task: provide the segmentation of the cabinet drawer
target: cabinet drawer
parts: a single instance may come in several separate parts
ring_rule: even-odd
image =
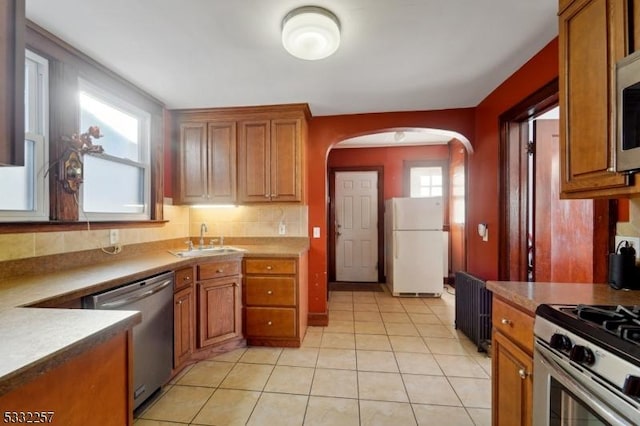
[[[249,307],[246,310],[246,332],[247,336],[258,337],[297,337],[296,320],[296,308],[271,308]]]
[[[297,272],[296,267],[296,261],[293,259],[245,259],[245,269],[247,274],[294,274]]]
[[[296,281],[294,277],[263,277],[247,276],[245,282],[245,303],[248,305],[255,305],[278,306],[286,305],[295,306],[296,302],[295,285]]]
[[[533,353],[533,333],[534,317],[509,305],[500,299],[494,296],[492,308],[492,321],[494,329],[501,332],[530,353]]]
[[[193,266],[189,268],[181,269],[175,271],[175,278],[174,289],[177,291],[183,288],[190,286],[194,281],[194,273]]]
[[[240,261],[230,261],[226,262],[222,261],[223,262],[215,262],[199,264],[198,267],[198,280],[203,280],[216,278],[233,275],[238,275],[240,272]]]

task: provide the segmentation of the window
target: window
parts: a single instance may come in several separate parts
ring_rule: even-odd
[[[410,197],[414,198],[440,196],[443,196],[443,184],[442,167],[411,167],[410,172]]]
[[[26,49],[25,70],[25,165],[20,167],[0,167],[0,221],[41,221],[48,220],[49,208],[47,163],[48,153],[48,61],[44,58]]]
[[[99,126],[103,137],[93,142],[104,147],[104,153],[100,154],[89,153],[84,155],[83,183],[80,190],[80,217],[89,220],[141,220],[150,219],[150,115],[143,111],[83,80],[79,81],[80,133],[86,132],[90,126]]]

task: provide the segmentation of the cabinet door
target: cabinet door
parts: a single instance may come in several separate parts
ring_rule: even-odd
[[[198,284],[198,344],[200,348],[225,342],[241,335],[241,308],[240,279],[238,275],[221,279],[206,281]]]
[[[208,189],[208,202],[229,202],[231,203],[236,201],[236,122],[210,122],[208,126],[209,175]]]
[[[178,368],[190,358],[195,346],[195,301],[193,287],[192,285],[174,294],[174,368]]]
[[[510,426],[515,425],[530,426],[532,422],[532,392],[533,388],[532,369],[532,358],[513,343],[500,332],[495,332],[493,336],[492,373],[492,386],[493,426]]]
[[[24,76],[25,56],[24,52],[25,0],[5,0],[0,3],[0,72],[0,165],[24,165],[24,130],[25,126],[24,119]]]
[[[240,134],[238,150],[238,182],[239,198],[240,202],[263,202],[270,201],[270,187],[271,183],[270,166],[270,141],[271,137],[269,120],[262,120],[258,121],[245,121],[240,124]]]
[[[270,154],[271,162],[271,182],[270,193],[272,201],[300,201],[301,197],[301,121],[298,119],[278,119],[271,122],[271,150]]]
[[[180,124],[179,157],[177,175],[179,191],[177,203],[202,203],[207,202],[208,186],[209,179],[208,174],[207,139],[207,127],[206,123],[187,123]]]
[[[576,0],[560,14],[559,23],[560,72],[559,76],[560,90],[561,164],[561,189],[563,197],[574,197],[581,192],[617,188],[629,185],[628,175],[614,173],[615,131],[615,63],[625,55],[625,9],[623,0]]]

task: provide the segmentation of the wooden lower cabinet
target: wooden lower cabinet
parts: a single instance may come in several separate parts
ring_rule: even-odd
[[[307,325],[308,304],[306,272],[306,263],[307,255],[305,254],[297,258],[244,258],[244,280],[243,291],[244,313],[244,334],[249,345],[293,347],[300,347],[306,331]]]
[[[197,267],[197,348],[207,348],[242,339],[242,320],[240,259],[236,260],[212,261],[199,263]]]
[[[532,424],[532,392],[533,388],[532,369],[533,364],[531,356],[522,350],[500,332],[496,332],[493,336],[492,358],[493,406],[493,426],[507,426],[518,425],[527,426]]]
[[[515,425],[530,426],[532,422],[533,362],[532,358],[534,317],[493,295],[492,321],[493,329],[492,352],[492,426],[511,426]]]
[[[229,277],[213,280],[198,283],[198,347],[201,348],[225,342],[229,340],[241,337],[241,309],[240,278],[238,275]]]
[[[195,298],[193,286],[192,285],[179,291],[174,294],[174,369],[180,369],[191,357],[195,347]]]
[[[3,416],[10,415],[3,418],[4,423],[50,423],[55,425],[76,426],[92,425],[119,426],[133,424],[132,361],[132,342],[131,329],[116,335],[78,355],[72,357],[60,365],[0,397],[0,404]],[[19,417],[14,422],[13,411],[17,416],[28,415],[21,422]]]
[[[174,375],[189,363],[197,360],[206,359],[212,355],[245,345],[242,334],[241,279],[241,259],[227,260],[203,260],[195,265],[180,269],[175,271],[174,304]]]

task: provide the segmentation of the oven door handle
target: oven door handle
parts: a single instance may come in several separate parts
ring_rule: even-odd
[[[539,362],[543,364],[545,367],[553,372],[553,377],[565,387],[570,392],[582,401],[593,410],[604,420],[613,426],[633,426],[633,423],[628,422],[626,419],[620,418],[620,414],[616,412],[617,416],[613,413],[613,408],[604,404],[596,398],[594,398],[586,388],[575,381],[569,374],[565,372],[560,364],[556,361],[552,359],[552,355],[550,351],[542,346],[536,344],[534,351],[540,357]]]

